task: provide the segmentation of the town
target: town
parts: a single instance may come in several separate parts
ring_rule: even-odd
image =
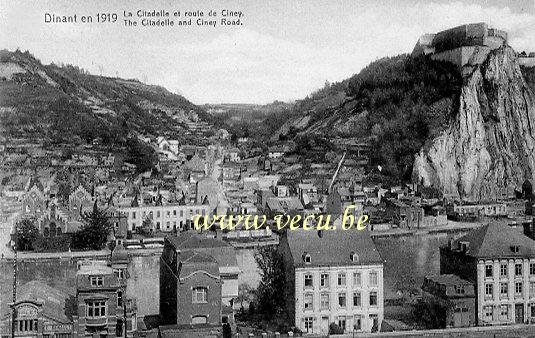
[[[1,269],[0,336],[7,337],[249,337],[337,336],[342,337],[395,336],[428,337],[435,332],[455,336],[519,336],[535,331],[535,198],[533,177],[523,172],[483,195],[456,189],[438,172],[431,172],[433,155],[422,155],[413,180],[386,180],[387,166],[376,165],[378,140],[359,136],[360,129],[349,126],[354,136],[344,137],[329,128],[324,134],[291,125],[286,132],[264,139],[216,118],[231,111],[227,105],[213,106],[206,113],[175,107],[169,103],[154,103],[161,91],[134,81],[108,78],[95,83],[95,88],[113,81],[114,92],[122,85],[140,98],[116,109],[131,109],[139,116],[148,111],[155,127],[148,133],[129,120],[118,123],[128,129],[100,135],[81,122],[80,135],[68,132],[37,138],[37,131],[52,127],[44,122],[28,129],[8,120],[0,139],[0,235]],[[458,70],[461,77],[473,79],[479,67],[491,67],[490,57],[507,57],[518,66],[530,66],[532,54],[509,54],[507,33],[477,22],[422,36],[409,57]],[[48,75],[35,60],[29,70],[30,57],[19,51],[2,53],[0,68],[3,84],[19,83],[64,86],[65,77]],[[114,121],[120,115],[101,104],[102,99],[94,94],[83,104]],[[82,71],[69,70],[69,76],[90,77]],[[433,184],[442,178],[442,190]]]

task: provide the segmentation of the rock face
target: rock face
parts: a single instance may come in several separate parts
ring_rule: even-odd
[[[446,195],[459,197],[469,201],[492,199],[503,194],[511,194],[515,188],[519,188],[524,180],[534,178],[535,170],[535,118],[534,95],[528,87],[522,75],[517,58],[511,48],[505,46],[491,52],[481,64],[463,70],[464,78],[457,109],[448,129],[424,147],[416,157],[413,169],[413,179],[425,186],[434,186]]]

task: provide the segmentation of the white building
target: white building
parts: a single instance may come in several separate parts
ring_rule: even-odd
[[[182,205],[180,204],[167,204],[163,205],[147,205],[124,207],[119,208],[120,212],[124,213],[127,217],[128,230],[132,231],[142,226],[144,220],[148,218],[152,221],[152,231],[158,230],[166,232],[175,230],[184,230],[186,225],[193,226],[193,217],[197,215],[205,216],[210,215],[210,206],[201,204]]]
[[[383,261],[377,251],[368,231],[358,231],[354,229],[348,231],[334,230],[320,232],[303,230],[289,231],[281,240],[281,249],[285,260],[287,287],[286,297],[294,325],[305,333],[314,334],[328,334],[330,323],[335,323],[347,333],[358,332],[373,332],[379,330],[384,316],[383,299]],[[337,229],[341,228],[339,223]]]
[[[478,326],[512,324],[535,323],[535,241],[524,235],[519,231],[510,227],[505,223],[491,223],[470,232],[466,235],[453,241],[440,249],[440,256],[441,274],[455,274],[474,283],[476,292],[476,317]]]

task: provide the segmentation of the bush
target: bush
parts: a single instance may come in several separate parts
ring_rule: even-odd
[[[343,334],[344,332],[344,331],[340,326],[333,322],[329,326],[329,334]]]
[[[33,243],[34,251],[39,252],[63,252],[68,251],[70,246],[71,240],[70,236],[66,235],[59,236],[55,237],[46,237],[39,235]]]

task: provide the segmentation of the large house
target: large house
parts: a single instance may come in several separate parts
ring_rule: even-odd
[[[222,285],[221,298],[223,307],[228,307],[233,308],[235,298],[238,297],[238,278],[240,271],[238,266],[235,248],[226,242],[215,238],[211,238],[193,231],[182,232],[179,236],[167,236],[164,245],[164,252],[169,252],[174,250],[176,252],[192,251],[204,254],[212,257],[217,261],[219,274]],[[160,282],[164,284],[173,282],[176,277],[168,274],[161,274]]]
[[[222,322],[222,281],[217,260],[212,256],[191,250],[178,250],[167,240],[160,262],[160,310],[161,322],[164,326],[159,329],[174,336],[195,336],[199,334],[207,334],[207,331],[220,329]]]
[[[294,325],[305,333],[328,334],[330,323],[335,323],[346,332],[374,332],[379,330],[384,316],[383,303],[383,261],[376,248],[368,231],[351,231],[335,230],[318,232],[301,230],[289,231],[281,238],[280,247],[283,256],[287,285],[284,296]],[[340,224],[335,221],[334,224],[340,229]]]
[[[505,224],[491,223],[475,230],[456,240],[450,240],[448,244],[440,249],[440,274],[454,274],[463,279],[471,281],[475,285],[476,297],[476,325],[497,325],[515,323],[530,323],[535,322],[535,242],[517,230],[509,227]]]

